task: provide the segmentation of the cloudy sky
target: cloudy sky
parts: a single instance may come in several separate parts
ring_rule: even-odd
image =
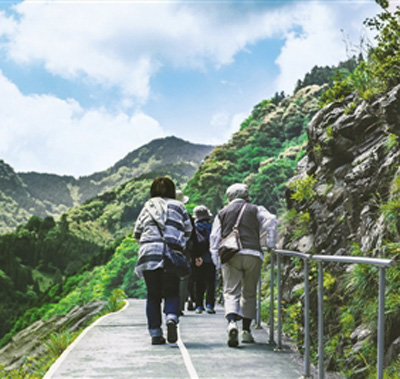
[[[81,176],[108,168],[131,151],[155,138],[173,135],[195,143],[218,144],[226,142],[257,103],[279,91],[292,92],[298,80],[315,65],[333,65],[348,58],[368,31],[363,25],[363,20],[376,14],[380,10],[373,0],[237,1],[219,0],[176,1],[94,0],[38,0],[12,1],[2,0],[0,4],[0,157],[17,171],[34,171]]]

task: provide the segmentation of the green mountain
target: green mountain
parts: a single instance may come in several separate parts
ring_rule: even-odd
[[[265,100],[255,106],[250,116],[242,123],[239,131],[233,135],[228,143],[216,147],[205,160],[189,183],[185,190],[194,204],[202,203],[208,206],[214,213],[222,208],[226,200],[225,191],[228,186],[236,182],[246,182],[249,186],[251,196],[255,202],[276,210],[280,205],[284,197],[285,183],[293,174],[297,162],[305,152],[306,127],[314,115],[319,109],[319,97],[325,86],[312,85],[299,89],[293,96],[281,98],[278,102],[273,99]]]
[[[316,68],[299,84],[293,96],[276,95],[259,103],[228,143],[217,147],[207,156],[184,190],[190,197],[189,209],[201,203],[208,205],[214,214],[226,203],[225,190],[230,184],[239,181],[248,183],[253,202],[279,211],[281,223],[280,241],[283,248],[322,253],[363,255],[392,257],[399,253],[399,148],[398,137],[400,87],[397,65],[400,60],[398,37],[399,23],[389,19],[389,27],[377,24],[383,33],[376,50],[371,52],[369,61],[360,61],[356,68],[350,65],[331,79],[334,68]],[[160,172],[166,173],[166,167],[155,164],[153,171],[137,172],[138,176],[109,190],[106,186],[83,204],[72,207],[56,222],[51,218],[40,219],[35,217],[12,233],[0,237],[0,284],[2,332],[9,332],[0,343],[4,344],[18,331],[38,319],[67,313],[75,304],[81,306],[94,299],[105,299],[114,288],[121,288],[130,296],[144,296],[142,283],[135,278],[134,269],[137,257],[137,245],[131,236],[116,240],[131,230],[135,217],[146,198],[152,178]],[[333,265],[326,269],[326,347],[328,369],[340,370],[344,377],[359,378],[374,377],[376,329],[376,271],[360,266],[347,269]],[[301,351],[303,343],[302,314],[301,261],[285,262],[283,295],[285,300],[284,331],[296,341]],[[396,378],[400,368],[399,333],[399,269],[393,266],[388,272],[385,377]],[[125,175],[123,165],[93,179],[96,185],[88,188],[87,193],[105,183],[116,184],[115,178]],[[312,333],[316,334],[316,267],[312,266],[310,272]],[[267,318],[269,273],[267,260],[262,271],[262,317]],[[172,160],[170,174],[182,187],[185,177]],[[312,335],[312,360],[316,360],[316,337]],[[85,192],[75,190],[74,199],[81,201]],[[385,14],[383,22],[392,16]]]
[[[33,214],[42,218],[47,216],[58,217],[68,209],[76,205],[81,204],[90,199],[132,179],[141,175],[152,172],[157,172],[161,174],[166,171],[178,174],[178,185],[182,186],[191,178],[205,156],[212,150],[213,146],[195,144],[173,137],[154,140],[135,150],[106,170],[78,178],[41,173],[16,173],[5,161],[0,161],[0,233],[10,232],[18,225],[28,221]]]
[[[44,314],[48,309],[48,305],[56,302],[69,293],[82,273],[91,271],[95,266],[106,264],[123,237],[132,232],[135,221],[141,208],[149,196],[149,191],[152,180],[161,175],[168,175],[174,180],[178,188],[182,188],[194,173],[204,157],[212,148],[211,146],[197,145],[172,137],[156,140],[131,153],[108,170],[87,177],[76,179],[72,177],[33,173],[29,174],[17,174],[5,163],[1,161],[1,195],[4,200],[3,222],[20,214],[19,224],[14,231],[0,235],[0,295],[2,299],[0,306],[0,339],[8,332],[12,332],[3,339],[3,343],[19,330]],[[82,201],[90,193],[100,193],[80,204],[74,205],[78,200]],[[69,207],[57,220],[51,215],[60,211]],[[11,208],[15,213],[7,213]],[[20,205],[27,205],[25,209]],[[25,316],[18,320],[27,311]],[[71,307],[77,304],[71,303]]]

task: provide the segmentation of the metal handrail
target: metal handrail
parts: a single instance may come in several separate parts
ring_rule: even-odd
[[[303,259],[304,265],[304,329],[304,373],[303,378],[310,378],[310,354],[309,309],[309,265],[311,260],[318,261],[318,379],[324,379],[324,371],[323,316],[323,262],[332,262],[350,264],[366,264],[373,265],[379,268],[379,294],[378,317],[378,335],[377,342],[378,346],[377,361],[377,379],[383,379],[384,341],[384,321],[385,299],[385,282],[386,268],[396,265],[395,260],[377,258],[346,256],[318,255],[311,255],[295,251],[275,249],[271,253],[271,272],[270,277],[271,281],[270,324],[270,343],[274,343],[274,283],[274,255],[277,256],[278,307],[278,338],[276,351],[282,351],[282,314],[281,310],[282,304],[281,273],[281,255]]]
[[[310,336],[309,327],[310,323],[309,312],[309,263],[311,255],[309,254],[287,250],[277,250],[277,249],[272,252],[271,256],[276,254],[277,258],[277,272],[278,294],[278,337],[276,351],[282,351],[282,297],[281,274],[281,255],[302,259],[304,264],[303,270],[304,280],[304,294],[305,298],[304,300],[305,304],[304,309],[304,371],[303,378],[310,378]],[[274,270],[273,263],[271,263],[271,277]],[[271,291],[273,299],[273,287]],[[272,313],[273,311],[273,304],[272,306]]]

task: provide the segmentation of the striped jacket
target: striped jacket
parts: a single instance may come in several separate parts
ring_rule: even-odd
[[[159,230],[160,228],[165,239],[172,248],[182,251],[192,231],[192,226],[189,215],[182,203],[174,199],[155,197],[147,201],[140,213],[136,222],[134,233],[135,238],[139,243],[139,255],[135,271],[139,277],[143,277],[143,271],[150,270],[155,270],[163,267],[163,256],[162,256],[164,245]]]

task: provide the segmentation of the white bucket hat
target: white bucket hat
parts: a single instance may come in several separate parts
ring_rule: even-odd
[[[176,200],[181,202],[185,204],[186,203],[189,201],[189,197],[183,194],[184,193],[180,190],[176,190]]]

